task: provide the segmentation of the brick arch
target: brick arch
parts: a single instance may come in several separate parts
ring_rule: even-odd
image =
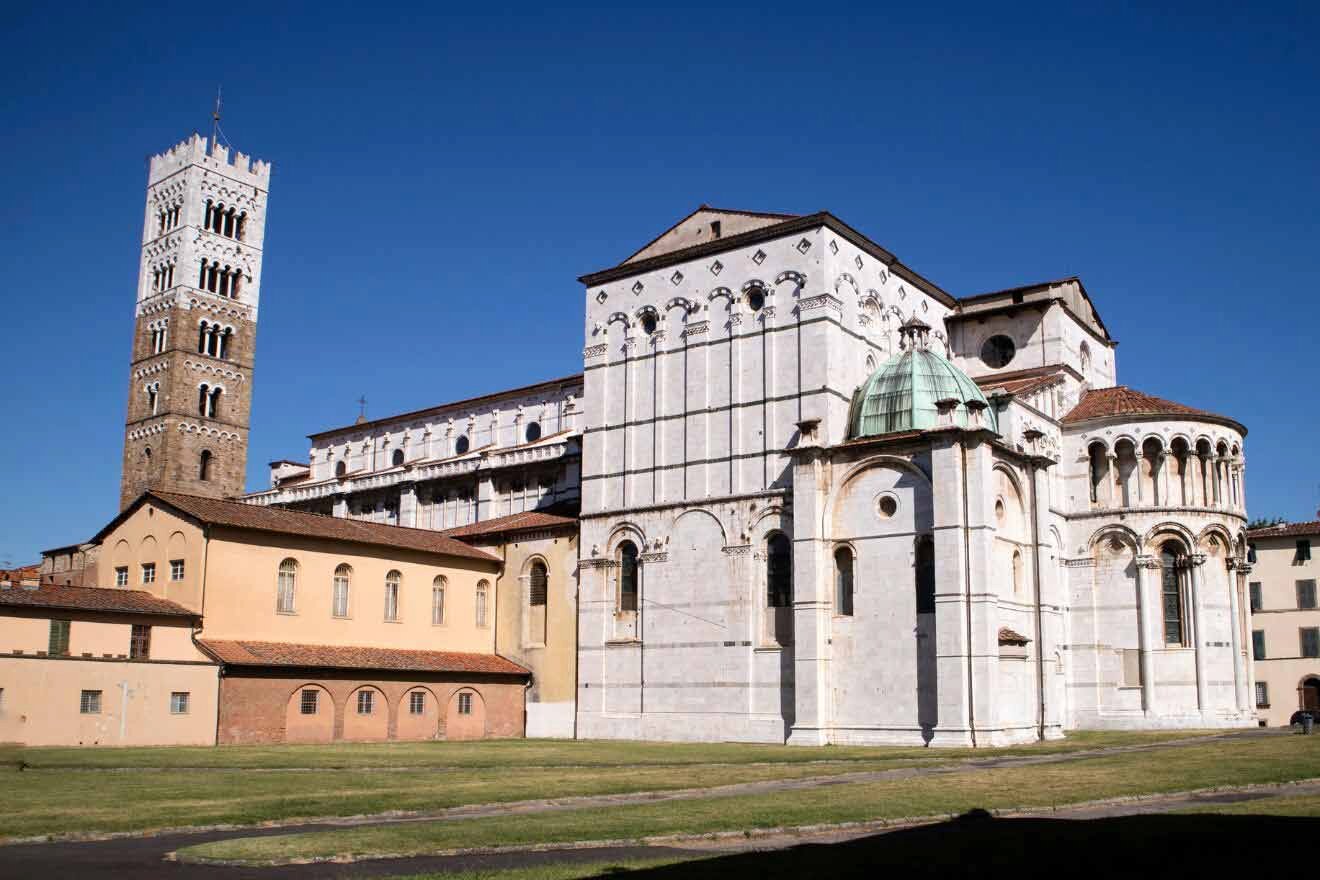
[[[382,741],[388,739],[389,729],[390,702],[382,689],[376,685],[368,684],[354,688],[348,695],[343,706],[343,739],[355,741]],[[358,712],[359,694],[365,691],[373,692],[372,713],[363,715]]]
[[[415,685],[405,689],[399,698],[396,708],[397,727],[396,736],[397,740],[432,740],[440,737],[443,704],[433,689],[423,685]],[[424,695],[424,712],[414,715],[411,711],[412,694],[416,692]]]
[[[286,702],[284,737],[286,742],[331,742],[334,737],[335,715],[335,703],[330,692],[324,685],[313,682],[303,684],[293,690]],[[313,690],[317,692],[315,713],[305,715],[302,711],[302,696],[304,690]]]
[[[461,687],[451,695],[445,712],[445,739],[450,740],[459,740],[480,739],[486,737],[486,711],[485,700],[477,689],[470,687]],[[470,694],[470,714],[463,714],[459,712],[462,694]]]

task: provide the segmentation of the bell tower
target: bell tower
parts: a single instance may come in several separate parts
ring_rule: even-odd
[[[213,497],[240,495],[244,487],[266,209],[271,166],[196,135],[150,159],[131,360],[121,487],[121,509],[149,487]]]

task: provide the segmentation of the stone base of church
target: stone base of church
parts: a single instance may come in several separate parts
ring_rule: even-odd
[[[782,717],[738,714],[682,713],[657,713],[641,715],[616,715],[583,712],[578,715],[578,737],[582,739],[628,739],[650,741],[689,742],[733,742],[781,744],[786,740],[788,726]]]
[[[574,737],[574,726],[576,707],[572,700],[552,703],[529,701],[526,706],[526,729],[524,734],[526,738],[561,738],[570,739]]]
[[[1131,714],[1125,715],[1106,715],[1084,714],[1075,716],[1069,730],[1153,730],[1235,729],[1257,727],[1255,717],[1249,713],[1237,714],[1224,714],[1208,711],[1204,713],[1189,713],[1174,715]]]

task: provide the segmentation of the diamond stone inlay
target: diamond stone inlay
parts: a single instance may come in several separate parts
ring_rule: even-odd
[[[677,285],[681,283],[684,277],[681,271],[675,271],[670,280],[672,284]]]
[[[759,265],[765,260],[767,256],[763,250],[758,249],[752,256],[753,262]]]
[[[644,284],[639,280],[633,285],[631,289],[634,294],[640,294],[644,288]]]
[[[808,239],[804,237],[797,243],[796,248],[800,253],[804,254],[811,248],[812,244]]]
[[[709,266],[711,273],[718,276],[724,267],[722,263],[718,259]]]

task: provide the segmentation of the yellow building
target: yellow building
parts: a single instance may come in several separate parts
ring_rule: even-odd
[[[199,615],[185,607],[138,589],[105,589],[33,583],[0,585],[0,741],[40,745],[85,745],[210,744],[215,742],[218,665],[191,640]]]
[[[167,692],[165,660],[195,663],[211,677],[207,694],[193,693],[193,705],[210,707],[205,729],[145,728],[135,742],[256,742],[505,737],[523,735],[528,670],[496,653],[497,585],[502,566],[499,557],[433,531],[362,522],[173,493],[147,491],[91,539],[99,547],[97,571],[106,589],[51,585],[9,595],[38,597],[45,607],[78,589],[99,597],[122,616],[131,600],[179,621],[159,648],[160,667],[136,665],[139,693]],[[0,647],[6,638],[27,657],[37,651],[37,625],[16,614],[0,619]],[[108,642],[129,631],[130,623],[119,622],[122,633],[101,632],[80,618],[70,652],[114,653]],[[46,663],[21,674],[25,689],[34,677],[55,675],[48,649]],[[67,723],[63,709],[51,711],[54,725]],[[32,744],[38,740],[16,731],[11,738]],[[81,737],[70,742],[106,741]]]
[[[1317,606],[1317,580],[1320,576],[1320,563],[1313,548],[1320,548],[1320,521],[1279,525],[1248,532],[1252,569],[1248,579],[1250,598],[1253,656],[1256,686],[1255,698],[1259,721],[1270,726],[1287,725],[1292,715],[1302,708],[1320,712],[1320,610]]]

